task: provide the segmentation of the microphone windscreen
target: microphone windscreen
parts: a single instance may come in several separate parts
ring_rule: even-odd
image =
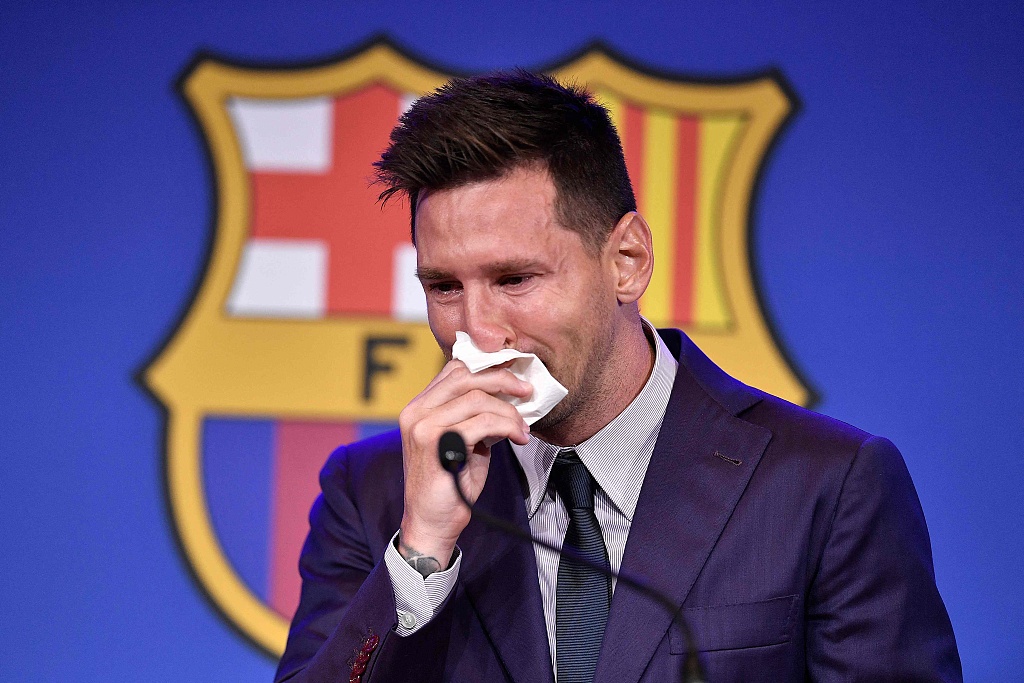
[[[457,432],[447,431],[440,437],[438,445],[438,454],[441,465],[444,469],[450,472],[455,473],[459,472],[465,464],[467,457],[467,447],[462,437]]]

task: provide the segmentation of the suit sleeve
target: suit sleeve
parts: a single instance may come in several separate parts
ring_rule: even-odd
[[[872,436],[862,444],[847,473],[837,504],[832,525],[808,600],[807,663],[809,678],[815,681],[901,681],[962,681],[962,672],[951,624],[935,583],[929,537],[920,503],[901,454],[890,442]]]
[[[409,680],[410,671],[441,672],[444,668],[447,610],[443,610],[425,627],[407,638],[395,634],[397,623],[394,589],[383,556],[375,558],[368,543],[367,534],[349,473],[350,453],[341,447],[329,460],[320,477],[322,492],[310,512],[310,531],[303,548],[299,564],[302,586],[300,604],[292,623],[285,652],[280,661],[274,681],[296,683],[324,683],[350,680],[354,666],[359,666],[362,683],[380,683]]]

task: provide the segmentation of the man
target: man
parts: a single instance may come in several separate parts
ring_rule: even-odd
[[[960,665],[948,616],[936,589],[923,513],[901,457],[892,444],[743,385],[720,371],[679,330],[653,331],[637,309],[654,267],[650,230],[636,208],[619,141],[607,113],[585,93],[540,76],[519,73],[456,81],[417,102],[403,117],[377,167],[386,192],[407,196],[431,330],[450,361],[400,415],[400,431],[336,450],[321,473],[322,494],[311,514],[311,530],[301,558],[302,598],[278,672],[279,681],[679,681],[686,644],[682,623],[663,606],[575,560],[517,541],[473,519],[437,459],[438,440],[445,431],[458,431],[472,449],[459,481],[477,507],[608,568],[641,578],[682,607],[711,681],[960,681]],[[530,428],[506,399],[529,397],[533,389],[502,366],[472,373],[450,353],[461,329],[486,353],[508,348],[536,354],[569,392],[566,398]]]

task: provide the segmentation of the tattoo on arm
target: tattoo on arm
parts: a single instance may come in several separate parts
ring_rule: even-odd
[[[405,559],[408,564],[425,578],[432,574],[441,570],[440,562],[435,558],[431,556],[427,556],[415,550],[403,543],[399,536],[398,546],[401,556]]]

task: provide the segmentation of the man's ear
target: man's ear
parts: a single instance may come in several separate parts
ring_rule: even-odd
[[[648,286],[652,276],[654,261],[651,230],[643,218],[638,212],[629,212],[622,217],[613,229],[606,244],[606,254],[609,260],[614,278],[617,298],[620,303],[626,304],[638,301]]]

